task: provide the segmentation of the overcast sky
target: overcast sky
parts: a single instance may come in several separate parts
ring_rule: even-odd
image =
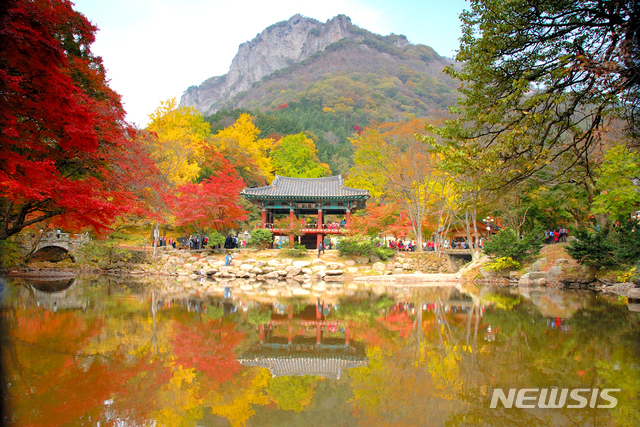
[[[461,33],[458,15],[469,5],[463,0],[324,0],[320,1],[298,0],[245,0],[241,1],[217,0],[73,0],[77,9],[99,28],[92,51],[103,58],[111,88],[122,95],[128,121],[145,127],[149,116],[161,101],[173,97],[180,98],[189,86],[200,84],[209,77],[226,74],[240,44],[252,39],[267,27],[277,22],[287,20],[296,13],[324,22],[339,14],[348,15],[355,25],[381,35],[404,34],[411,43],[432,46],[441,56],[454,57]]]

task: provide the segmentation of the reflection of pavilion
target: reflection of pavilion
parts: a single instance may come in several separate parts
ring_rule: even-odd
[[[268,368],[273,377],[282,376],[289,376],[316,375],[339,380],[343,369],[367,366],[368,362],[363,345],[350,341],[350,332],[349,325],[346,321],[314,319],[316,320],[293,319],[291,313],[289,319],[273,320],[266,325],[259,325],[260,337],[260,342],[253,344],[250,349],[241,355],[238,360],[243,366],[258,366]],[[323,337],[325,332],[333,331],[333,337]],[[278,332],[285,328],[288,336],[283,336]],[[315,337],[305,335],[310,331],[315,331]],[[294,337],[294,330],[301,333]]]

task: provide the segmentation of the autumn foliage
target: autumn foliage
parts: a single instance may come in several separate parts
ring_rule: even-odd
[[[154,167],[136,140],[134,131],[126,124],[119,96],[108,87],[101,59],[92,54],[90,48],[96,30],[83,15],[73,10],[71,2],[64,0],[41,0],[37,1],[9,0],[4,2],[0,14],[0,129],[0,209],[2,217],[0,240],[16,234],[29,225],[59,217],[67,227],[89,226],[99,230],[107,227],[119,215],[134,208],[140,199],[134,190],[149,186],[136,186],[136,179],[151,176],[141,171]]]
[[[218,169],[209,178],[198,184],[190,183],[178,187],[176,196],[173,200],[174,210],[178,225],[191,226],[198,232],[203,232],[207,229],[221,231],[237,226],[239,222],[247,219],[247,213],[239,202],[239,194],[245,185],[243,180],[237,174],[233,166],[218,154],[217,161]]]

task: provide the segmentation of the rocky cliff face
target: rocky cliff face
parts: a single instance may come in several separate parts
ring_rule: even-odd
[[[349,31],[352,25],[350,19],[342,14],[324,23],[297,14],[288,20],[270,26],[252,40],[241,45],[232,63],[228,75],[210,78],[201,85],[188,88],[181,98],[180,106],[193,106],[206,115],[217,111],[216,104],[248,88],[263,77],[271,74],[276,71],[306,59],[315,53],[323,50],[329,45],[342,39],[352,36]]]

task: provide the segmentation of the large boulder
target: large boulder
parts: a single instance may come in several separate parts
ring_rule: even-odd
[[[640,300],[640,288],[631,288],[633,289],[629,289],[627,295],[629,300]]]
[[[559,272],[552,267],[553,273],[547,277],[546,277],[549,282],[559,282],[565,284],[587,284],[595,281],[595,271],[585,266],[569,263],[556,265],[560,271]]]
[[[308,261],[303,261],[299,260],[293,262],[293,266],[304,268],[309,266],[312,264]]]
[[[286,271],[288,276],[295,276],[301,273],[302,269],[301,267],[294,266],[290,265],[292,266],[287,266],[285,270]]]
[[[381,262],[375,262],[372,267],[372,270],[375,271],[384,271],[386,268],[385,264]]]
[[[325,270],[325,274],[329,276],[336,276],[341,275],[343,274],[343,270],[339,269],[334,269],[332,270]]]
[[[519,280],[518,283],[519,286],[530,286],[533,284],[531,280],[530,279],[529,273],[525,273],[527,274],[522,275]]]
[[[279,276],[278,272],[274,271],[270,272],[269,272],[264,275],[265,279],[277,279]]]

